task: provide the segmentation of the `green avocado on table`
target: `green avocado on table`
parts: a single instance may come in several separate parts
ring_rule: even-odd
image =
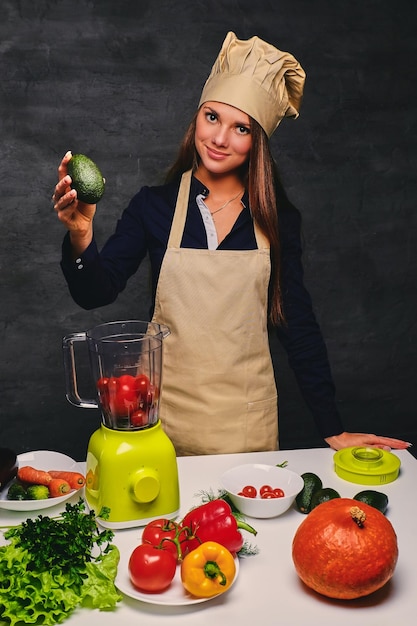
[[[320,504],[328,501],[335,498],[340,498],[340,495],[335,489],[328,487],[317,490],[313,495],[310,504],[311,511]]]
[[[322,482],[320,478],[315,474],[311,472],[307,472],[301,475],[304,482],[304,486],[301,492],[297,495],[295,500],[295,504],[299,512],[304,514],[308,514],[311,510],[311,503],[314,493],[322,489]]]
[[[388,496],[381,492],[374,490],[363,490],[355,495],[353,499],[363,502],[370,505],[377,509],[382,513],[385,514],[388,507]]]

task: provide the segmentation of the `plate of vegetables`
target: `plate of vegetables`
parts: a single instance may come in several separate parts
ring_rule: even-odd
[[[181,565],[176,566],[173,578],[169,572],[170,564],[165,561],[165,550],[157,550],[152,546],[148,546],[148,552],[153,550],[156,556],[152,559],[152,555],[146,554],[141,556],[139,552],[135,559],[142,560],[151,570],[148,580],[154,579],[156,587],[166,585],[169,579],[168,587],[160,591],[149,592],[143,591],[135,587],[131,579],[132,563],[131,559],[133,552],[131,547],[121,545],[118,540],[117,545],[120,552],[120,559],[115,584],[119,591],[131,598],[150,604],[170,606],[183,606],[201,603],[219,597],[222,592],[207,596],[199,597],[188,592],[182,581],[183,575],[193,577],[190,569],[189,574],[181,572]],[[234,574],[226,590],[229,590],[236,581],[239,571],[239,558],[234,555]],[[141,568],[140,562],[132,567]]]
[[[239,573],[239,554],[245,542],[239,528],[255,531],[244,522],[239,523],[232,513],[230,505],[222,500],[214,500],[190,510],[180,522],[163,518],[152,520],[144,527],[136,545],[132,546],[129,540],[117,542],[120,553],[120,561],[115,582],[116,587],[127,596],[146,603],[170,606],[190,605],[207,601],[227,592],[234,585]]]
[[[53,451],[42,450],[23,453],[17,456],[18,467],[16,477],[5,486],[0,493],[0,509],[4,509],[16,511],[34,511],[48,508],[66,501],[85,485],[85,479],[79,469],[76,461],[67,455]]]

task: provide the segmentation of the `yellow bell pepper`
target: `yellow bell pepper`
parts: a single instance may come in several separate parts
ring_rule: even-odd
[[[230,551],[220,544],[213,541],[207,541],[186,555],[181,564],[181,578],[184,588],[191,594],[196,597],[211,597],[225,592],[232,585],[236,571],[236,567],[234,558]]]

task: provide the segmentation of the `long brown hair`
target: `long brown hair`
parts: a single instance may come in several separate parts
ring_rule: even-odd
[[[252,144],[249,159],[241,173],[243,182],[247,186],[252,217],[269,241],[271,258],[270,301],[269,319],[273,325],[280,325],[286,322],[283,309],[280,273],[280,266],[281,250],[279,232],[276,188],[280,183],[277,168],[271,153],[268,138],[264,129],[251,117],[251,130]],[[195,147],[195,135],[197,111],[192,120],[184,136],[175,161],[168,171],[166,177],[167,182],[173,181],[189,169],[196,170],[199,162],[199,157]]]

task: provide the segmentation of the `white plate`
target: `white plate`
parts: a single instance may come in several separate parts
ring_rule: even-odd
[[[115,542],[120,552],[120,561],[118,566],[118,570],[115,582],[116,587],[124,594],[134,599],[150,604],[173,606],[178,606],[191,605],[204,602],[218,598],[221,594],[207,598],[197,598],[187,593],[182,584],[180,576],[180,567],[178,566],[174,579],[168,589],[161,593],[145,593],[141,592],[134,587],[130,580],[128,572],[128,564],[130,556],[135,546],[128,548],[120,545],[116,538]],[[236,573],[233,581],[226,593],[229,591],[236,580],[239,572],[239,559],[235,556]]]
[[[64,471],[79,471],[77,467],[77,462],[69,456],[56,452],[43,450],[24,453],[17,456],[19,467],[30,466],[43,471],[53,470]],[[0,493],[0,509],[4,509],[16,511],[34,511],[49,508],[65,501],[75,494],[74,490],[62,496],[40,500],[7,500],[7,492],[11,482]]]

